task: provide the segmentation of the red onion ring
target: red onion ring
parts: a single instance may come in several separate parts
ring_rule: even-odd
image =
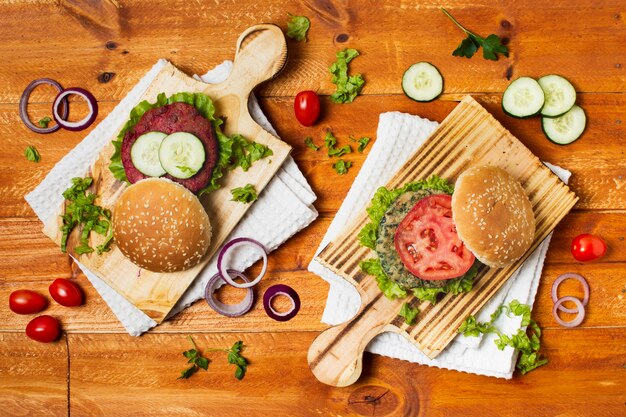
[[[220,314],[229,317],[237,317],[242,315],[249,311],[253,305],[254,295],[252,288],[247,288],[246,295],[244,299],[239,304],[225,304],[217,300],[214,296],[215,291],[226,283],[219,272],[218,272],[209,280],[205,288],[205,299],[211,308]],[[233,269],[229,269],[227,272],[241,278],[246,282],[250,280],[242,273]]]
[[[267,289],[263,297],[263,305],[267,315],[271,318],[277,321],[287,321],[293,318],[299,311],[301,304],[300,299],[296,291],[292,288],[283,284],[277,284]],[[273,298],[280,295],[283,295],[290,299],[292,304],[291,309],[283,313],[278,312],[274,310],[271,304]]]
[[[43,78],[32,81],[21,94],[19,105],[19,114],[22,121],[29,129],[37,133],[46,134],[54,132],[60,129],[60,123],[50,127],[43,128],[34,124],[28,117],[27,109],[29,97],[34,89],[38,86],[44,84],[50,85],[56,88],[60,92],[64,91],[62,87],[57,81],[47,78]],[[63,99],[59,104],[63,105],[60,116],[61,119],[67,119],[69,108],[67,99]]]
[[[90,126],[96,118],[98,113],[98,106],[95,97],[85,89],[75,87],[73,88],[69,88],[64,90],[58,94],[53,104],[53,116],[58,125],[70,131],[78,131],[83,130]],[[87,103],[89,107],[89,114],[81,120],[76,122],[70,122],[65,120],[59,115],[58,110],[61,103],[69,95],[77,95],[82,97]]]
[[[264,246],[259,242],[253,239],[241,237],[242,238],[236,238],[225,244],[218,255],[218,262],[217,260],[218,269],[223,279],[229,284],[237,288],[248,288],[257,284],[265,274],[268,262],[267,259],[267,252]],[[257,249],[259,249],[262,254],[263,264],[262,270],[256,278],[250,282],[244,283],[242,284],[235,282],[229,274],[223,261],[226,253],[231,250],[237,247],[250,244]]]
[[[556,322],[565,327],[571,328],[580,325],[584,319],[585,315],[585,311],[584,307],[582,303],[578,298],[570,296],[566,296],[557,300],[553,307],[552,313]],[[561,319],[558,315],[558,310],[561,304],[566,301],[571,301],[575,303],[577,308],[575,311],[577,315],[573,320],[568,322]]]
[[[564,273],[559,276],[554,282],[552,286],[551,295],[553,303],[557,302],[558,298],[557,294],[559,285],[564,281],[568,279],[574,279],[578,281],[582,284],[584,292],[584,297],[582,301],[582,305],[583,307],[587,305],[589,300],[589,294],[590,292],[588,283],[583,276],[576,273]],[[561,305],[558,308],[560,311],[568,313],[577,313],[578,310],[568,308]]]

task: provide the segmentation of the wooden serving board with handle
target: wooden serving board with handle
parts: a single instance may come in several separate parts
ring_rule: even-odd
[[[359,245],[357,235],[369,219],[366,212],[318,254],[316,260],[354,285],[361,295],[361,308],[358,314],[348,322],[328,329],[315,338],[308,352],[308,362],[313,373],[321,381],[332,386],[346,386],[356,382],[361,372],[363,351],[371,339],[382,332],[390,331],[402,334],[429,357],[434,358],[453,340],[459,327],[468,315],[476,314],[546,237],[577,202],[576,195],[534,155],[475,100],[467,95],[406,163],[386,186],[390,189],[398,188],[409,182],[424,179],[434,174],[454,182],[459,174],[471,166],[492,165],[504,169],[518,179],[532,202],[536,223],[536,233],[532,245],[523,258],[505,268],[497,269],[481,266],[470,292],[454,296],[449,294],[435,305],[413,298],[388,300],[378,288],[375,278],[362,272],[359,267],[360,261],[377,256],[374,251]],[[408,327],[398,314],[404,301],[420,310],[416,323]]]
[[[174,273],[156,273],[140,269],[125,257],[114,244],[110,252],[100,255],[94,254],[76,255],[72,249],[79,244],[80,228],[73,231],[68,242],[68,251],[115,290],[153,319],[160,323],[219,248],[251,205],[231,201],[232,196],[230,190],[251,183],[259,194],[277,171],[291,151],[291,147],[266,131],[253,120],[248,111],[248,98],[253,89],[259,84],[276,76],[287,60],[287,48],[284,36],[280,28],[269,23],[248,28],[238,39],[233,69],[227,80],[218,84],[209,84],[193,79],[169,63],[165,66],[147,89],[141,100],[156,101],[157,95],[162,92],[169,96],[178,92],[202,92],[211,97],[216,107],[216,115],[226,121],[222,128],[226,134],[240,133],[248,139],[268,146],[273,152],[273,156],[257,161],[246,173],[240,168],[226,172],[221,180],[222,188],[200,198],[211,219],[213,235],[211,244],[206,255],[200,264],[190,270]],[[99,195],[97,203],[111,209],[127,185],[116,180],[108,168],[114,149],[110,143],[102,152],[88,174],[94,178],[94,191]],[[46,225],[44,232],[59,243],[61,237],[59,216],[59,224]],[[90,237],[92,248],[101,243],[104,238],[92,232]],[[115,140],[122,125],[111,133],[111,141]]]

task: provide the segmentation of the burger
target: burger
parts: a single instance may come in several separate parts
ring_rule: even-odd
[[[121,252],[137,266],[155,272],[175,272],[191,268],[199,263],[207,251],[211,241],[212,230],[208,215],[199,200],[192,192],[182,185],[165,178],[150,178],[138,182],[126,188],[117,201],[114,209],[113,224],[113,231],[117,245]]]
[[[454,188],[441,178],[433,177],[428,180],[406,185],[403,189],[390,191],[380,189],[374,199],[374,205],[379,205],[384,201],[391,202],[381,208],[367,209],[373,222],[360,233],[361,243],[377,251],[379,268],[364,268],[365,272],[378,275],[379,285],[386,290],[387,295],[412,289],[419,298],[431,300],[439,293],[468,291],[481,263],[494,268],[504,267],[522,257],[532,244],[535,231],[535,222],[532,206],[520,183],[503,169],[490,166],[481,166],[466,170],[458,178]],[[390,292],[389,285],[400,287]],[[383,214],[376,217],[376,210]]]

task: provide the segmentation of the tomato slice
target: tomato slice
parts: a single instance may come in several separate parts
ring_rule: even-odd
[[[422,199],[416,204],[398,226],[394,239],[395,248],[406,268],[414,275],[421,279],[428,280],[444,280],[458,277],[466,273],[472,265],[475,259],[474,255],[464,246],[457,233],[452,219],[451,202],[451,196],[444,194],[435,194]]]

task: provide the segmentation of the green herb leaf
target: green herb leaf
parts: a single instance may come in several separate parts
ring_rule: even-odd
[[[33,146],[28,146],[25,150],[25,155],[26,157],[29,161],[38,163],[39,162],[41,158],[39,153],[35,147]]]
[[[180,376],[176,379],[187,379],[197,372],[199,368],[195,364],[190,367],[182,371]]]
[[[419,309],[411,307],[408,303],[404,303],[399,313],[399,315],[405,318],[405,323],[408,325],[413,325],[415,322],[415,320],[419,313]]]
[[[375,276],[378,286],[381,291],[388,299],[403,298],[407,297],[407,291],[387,277],[383,270],[379,259],[375,258],[373,258],[362,261],[359,265],[363,272],[369,275]]]
[[[248,184],[243,187],[235,188],[230,191],[233,197],[230,201],[237,201],[246,204],[250,203],[254,201],[258,198],[256,190],[252,184]]]
[[[451,55],[471,58],[482,45],[483,49],[483,58],[490,60],[498,60],[498,54],[508,57],[509,52],[507,47],[503,45],[501,40],[497,35],[493,34],[489,35],[487,38],[483,38],[463,27],[449,12],[443,8],[441,8],[442,12],[460,28],[467,36],[453,52]]]
[[[44,117],[38,121],[38,125],[43,128],[47,128],[52,119],[48,116],[46,116]]]
[[[347,162],[341,159],[332,165],[332,166],[335,171],[340,175],[343,175],[347,173],[349,168],[352,166],[352,162],[349,161]]]
[[[306,146],[315,151],[317,151],[321,148],[320,147],[314,144],[312,139],[311,137],[307,137],[304,140],[304,144],[305,142]]]
[[[287,36],[297,41],[302,41],[303,39],[306,43],[306,34],[310,27],[310,21],[307,17],[303,16],[298,16],[290,14],[291,19],[288,23],[288,27]]]
[[[97,246],[97,253],[100,254],[109,250],[109,245],[113,238],[110,228],[111,220],[111,211],[94,204],[98,195],[91,193],[86,194],[86,190],[93,184],[93,178],[89,177],[82,178],[77,177],[72,179],[72,186],[63,192],[63,196],[67,201],[65,208],[65,213],[61,216],[62,220],[61,232],[62,230],[61,251],[66,252],[66,246],[69,235],[76,226],[82,225],[82,232],[80,238],[80,244],[74,248],[74,253],[79,254],[91,253],[95,250],[90,247],[89,236],[92,231],[103,236],[107,236],[105,240],[102,244]],[[110,235],[106,235],[110,230]]]
[[[228,351],[227,359],[230,364],[234,364],[236,367],[235,373],[235,377],[239,380],[243,379],[247,370],[248,361],[240,353],[243,347],[243,341],[237,341]]]
[[[361,74],[348,76],[348,63],[358,56],[359,52],[355,49],[345,49],[336,53],[336,61],[328,69],[333,76],[332,81],[336,86],[336,91],[332,93],[331,100],[336,103],[351,103],[361,91],[365,83]]]
[[[195,175],[198,171],[191,168],[187,166],[177,166],[175,167],[187,174]]]
[[[352,152],[352,149],[349,144],[336,149],[337,139],[330,130],[326,135],[324,139],[324,143],[329,157],[340,157],[344,155]]]
[[[358,149],[357,149],[359,153],[363,153],[364,150],[366,146],[367,146],[371,139],[368,137],[361,137],[361,138],[357,140],[351,137],[351,141],[352,140],[359,143]]]

